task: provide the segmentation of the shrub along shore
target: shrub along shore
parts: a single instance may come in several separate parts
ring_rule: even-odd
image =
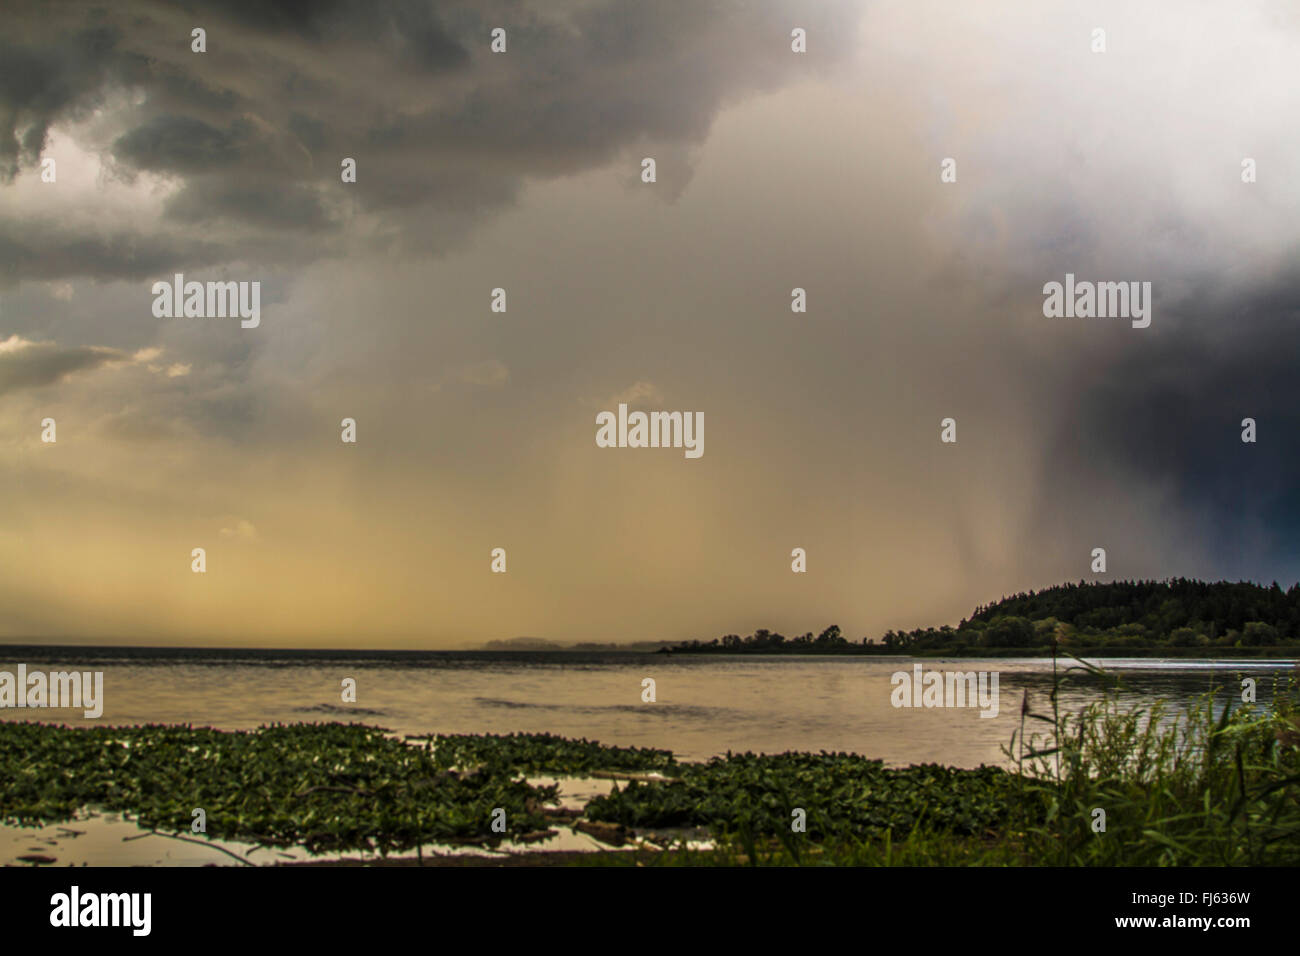
[[[616,747],[546,735],[438,735],[397,740],[378,727],[339,723],[271,725],[249,733],[184,726],[79,728],[0,721],[0,819],[25,826],[69,820],[86,807],[125,812],[144,829],[191,838],[192,810],[204,808],[209,839],[385,856],[433,844],[542,842],[560,826],[575,826],[613,843],[646,830],[660,843],[628,851],[520,857],[518,862],[626,865],[842,864],[875,865],[1297,865],[1300,858],[1300,695],[1294,682],[1280,688],[1268,708],[1221,697],[1176,714],[1162,704],[1126,711],[1108,694],[1077,714],[1059,714],[1054,692],[1043,711],[1023,706],[1017,732],[1006,748],[1007,766],[958,769],[934,765],[888,768],[878,761],[846,753],[731,754],[700,763],[679,762],[666,750]],[[580,814],[557,808],[558,787],[528,781],[540,775],[619,778],[610,794],[592,799]],[[671,828],[706,828],[714,845],[701,850],[656,834]],[[463,858],[421,855],[418,862],[468,864]]]

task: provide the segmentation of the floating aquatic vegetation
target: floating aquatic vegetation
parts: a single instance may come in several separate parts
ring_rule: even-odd
[[[385,853],[413,848],[429,842],[494,842],[546,828],[543,806],[558,798],[557,786],[538,787],[497,767],[463,774],[435,763],[432,752],[388,737],[382,729],[355,724],[270,725],[251,732],[228,732],[185,726],[148,726],[124,728],[71,728],[0,721],[0,819],[27,824],[68,820],[84,805],[131,813],[141,827],[167,833],[189,832],[194,808],[205,810],[207,836],[278,846],[301,845],[314,852],[357,849]],[[504,833],[491,829],[495,810],[504,809]]]
[[[679,767],[671,751],[649,748],[609,746],[583,738],[576,740],[549,734],[519,734],[502,735],[436,735],[416,737],[408,736],[407,740],[424,740],[432,742],[434,762],[440,767],[465,769],[481,766],[527,773],[550,773],[581,776],[596,771],[657,771],[666,775],[676,773]]]
[[[881,762],[845,753],[728,754],[701,764],[682,764],[678,778],[661,782],[633,782],[587,804],[587,817],[632,827],[707,827],[719,833],[741,831],[773,836],[791,833],[794,810],[804,810],[806,832],[811,839],[907,832],[923,822],[929,828],[963,834],[979,834],[1005,821],[1016,796],[1015,781],[1010,773],[990,766],[968,771],[927,764],[900,769],[885,768]]]

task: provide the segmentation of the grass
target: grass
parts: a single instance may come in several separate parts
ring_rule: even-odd
[[[1215,866],[1296,865],[1300,860],[1300,697],[1294,677],[1275,689],[1274,702],[1268,709],[1241,701],[1239,692],[1210,693],[1184,712],[1172,712],[1163,700],[1145,708],[1122,708],[1114,695],[1106,695],[1077,714],[1059,713],[1059,689],[1074,673],[1097,674],[1099,669],[1074,657],[1075,665],[1055,680],[1049,700],[1051,713],[1036,713],[1026,699],[1021,710],[1021,726],[1005,753],[1016,761],[1018,783],[1026,804],[1046,807],[1041,820],[1025,820],[1026,834],[1037,858],[1058,865]],[[1044,733],[1027,732],[1036,722],[1048,725]],[[1105,831],[1099,830],[1099,810],[1104,812]]]

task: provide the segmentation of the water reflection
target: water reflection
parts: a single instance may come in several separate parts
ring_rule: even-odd
[[[78,711],[0,710],[0,718],[76,724],[188,723],[225,729],[250,729],[268,722],[353,721],[382,726],[400,734],[546,732],[616,744],[670,748],[684,759],[702,759],[728,751],[852,751],[900,765],[930,761],[961,766],[1003,762],[1002,749],[1019,725],[1021,700],[1027,689],[1034,709],[1049,710],[1053,664],[1045,659],[921,659],[923,670],[998,672],[1000,701],[997,717],[981,719],[979,708],[899,708],[891,705],[892,673],[913,670],[911,658],[829,658],[457,653],[221,652],[98,649],[67,651],[7,648],[0,670],[12,670],[19,664],[105,671],[105,711],[100,721],[87,721]],[[1141,706],[1163,696],[1179,709],[1218,686],[1239,700],[1243,677],[1255,678],[1260,703],[1271,700],[1275,680],[1295,673],[1294,661],[1102,660],[1106,679],[1062,665],[1061,710],[1076,711],[1116,683],[1125,705]],[[357,680],[357,703],[343,702],[339,686],[347,676]],[[655,678],[656,701],[642,701],[642,680]]]

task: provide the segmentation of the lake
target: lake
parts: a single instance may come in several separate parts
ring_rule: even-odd
[[[731,751],[851,751],[898,765],[933,762],[965,767],[1004,762],[1001,749],[1019,725],[1021,700],[1027,690],[1036,709],[1047,709],[1053,663],[1050,659],[705,656],[548,652],[323,652],[114,648],[9,648],[0,649],[0,670],[95,670],[104,672],[104,710],[99,720],[87,720],[76,710],[0,709],[0,718],[85,725],[183,723],[227,729],[250,729],[269,722],[355,721],[385,727],[399,734],[545,732],[617,744],[669,748],[680,758],[694,760]],[[1117,677],[1124,700],[1136,707],[1163,696],[1183,707],[1216,686],[1229,687],[1239,701],[1242,677],[1255,678],[1261,703],[1271,698],[1274,679],[1296,673],[1294,661],[1116,659],[1095,661]],[[896,671],[912,675],[914,663],[929,671],[982,671],[999,675],[997,716],[982,717],[980,707],[894,707],[891,701]],[[1061,697],[1064,710],[1076,710],[1101,692],[1099,683],[1073,674]],[[356,680],[356,703],[345,703],[340,693],[344,678]],[[655,701],[643,702],[643,680],[654,680]]]

